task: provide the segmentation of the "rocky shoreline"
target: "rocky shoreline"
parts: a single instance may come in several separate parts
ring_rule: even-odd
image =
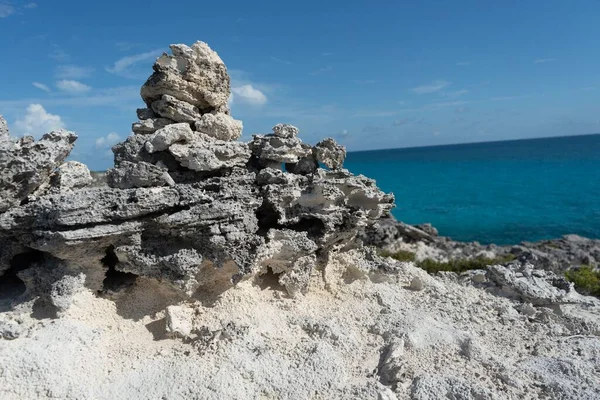
[[[0,399],[258,398],[269,399],[487,399],[524,398],[592,399],[600,397],[600,299],[580,294],[562,275],[565,269],[599,260],[598,241],[569,236],[557,241],[508,247],[455,242],[439,236],[432,226],[409,226],[388,217],[396,199],[377,188],[375,181],[342,168],[347,150],[329,137],[312,146],[301,141],[297,127],[277,123],[268,134],[255,135],[249,143],[239,141],[244,124],[229,114],[230,79],[222,59],[205,43],[171,45],[171,53],[158,58],[140,94],[147,107],[138,110],[131,137],[113,147],[115,166],[102,177],[91,173],[84,164],[66,160],[78,137],[70,131],[53,131],[39,139],[10,137],[6,122],[0,116]],[[423,262],[442,262],[455,259],[496,259],[510,255],[510,262],[486,264],[477,269],[431,274],[416,266]],[[411,254],[412,260],[394,259],[381,252]]]
[[[452,260],[472,259],[477,258],[496,259],[509,258],[513,261],[521,263],[531,263],[537,268],[554,272],[561,275],[571,269],[586,266],[596,267],[600,262],[600,240],[587,238],[570,234],[558,239],[544,240],[536,242],[523,242],[519,244],[502,246],[493,244],[482,245],[477,242],[465,242],[455,241],[448,237],[439,236],[437,230],[429,224],[417,225],[409,225],[397,220],[392,216],[388,216],[379,220],[377,225],[371,226],[357,236],[364,244],[374,246],[389,252],[404,251],[413,252],[415,261],[429,259],[441,262]]]

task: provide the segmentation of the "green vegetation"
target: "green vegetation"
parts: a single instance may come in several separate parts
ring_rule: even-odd
[[[458,259],[450,260],[447,262],[441,262],[430,259],[426,259],[421,261],[416,262],[416,266],[423,269],[431,274],[442,271],[446,271],[459,273],[476,269],[483,269],[489,265],[501,264],[505,264],[515,259],[515,256],[511,254],[507,254],[503,256],[494,258],[479,257],[468,259]],[[384,257],[390,257],[396,260],[403,262],[415,261],[415,254],[409,251],[402,251],[393,252],[383,251],[379,254]]]
[[[566,272],[565,275],[568,280],[574,283],[576,289],[582,293],[596,296],[600,296],[600,271],[596,270],[590,265],[584,265],[577,269],[573,269]]]
[[[447,262],[440,262],[430,259],[426,259],[417,263],[417,266],[425,270],[431,274],[442,271],[446,271],[460,273],[470,270],[483,269],[489,265],[504,264],[514,260],[514,255],[508,254],[501,257],[491,258],[479,257],[468,259],[454,259]]]
[[[390,257],[398,261],[404,262],[415,261],[415,255],[413,252],[401,250],[400,251],[394,252],[384,251],[380,252],[380,256],[385,257]]]

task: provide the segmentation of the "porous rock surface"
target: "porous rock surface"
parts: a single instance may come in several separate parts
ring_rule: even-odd
[[[413,265],[382,257],[356,240],[392,209],[394,197],[381,191],[373,180],[342,169],[346,150],[329,138],[314,147],[302,142],[296,127],[278,123],[271,134],[255,135],[250,143],[237,142],[243,125],[228,114],[229,77],[222,59],[203,42],[191,46],[171,45],[172,55],[162,55],[140,93],[148,108],[138,110],[133,135],[114,147],[115,166],[105,174],[108,185],[91,181],[88,168],[78,163],[64,163],[76,137],[67,131],[52,132],[39,140],[10,138],[0,118],[0,300],[0,398],[122,399],[143,398],[413,399],[592,398],[599,397],[600,329],[597,299],[579,295],[569,283],[530,264],[498,265],[460,275],[448,273],[433,277]]]

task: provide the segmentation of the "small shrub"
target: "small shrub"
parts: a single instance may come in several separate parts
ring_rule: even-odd
[[[572,269],[565,272],[565,277],[575,285],[576,289],[582,293],[596,296],[600,296],[600,271],[596,270],[591,265],[585,265],[576,269]]]
[[[432,274],[442,271],[461,273],[469,270],[484,269],[489,265],[504,264],[514,260],[515,256],[511,254],[507,254],[503,256],[494,258],[479,257],[468,259],[455,259],[445,262],[441,262],[430,259],[426,259],[417,263],[417,266]]]
[[[398,261],[405,262],[415,261],[415,255],[413,252],[401,250],[400,251],[394,252],[382,251],[379,256],[386,257],[390,257]]]

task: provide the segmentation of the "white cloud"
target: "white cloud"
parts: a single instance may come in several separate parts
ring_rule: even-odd
[[[327,66],[320,68],[310,73],[310,75],[317,76],[315,75],[320,75],[325,73],[330,72],[334,69],[333,68],[332,66]]]
[[[49,87],[47,85],[37,82],[33,82],[32,85],[37,88],[46,92],[50,92],[51,91]]]
[[[263,92],[249,84],[238,86],[232,88],[232,94],[231,103],[243,103],[253,105],[263,105],[267,102],[267,98]]]
[[[93,73],[94,69],[89,67],[84,67],[73,65],[61,65],[56,68],[55,76],[60,79],[80,79],[88,77]]]
[[[121,86],[112,88],[96,89],[88,94],[74,97],[70,95],[36,97],[14,100],[0,100],[0,109],[9,109],[7,108],[17,109],[26,107],[30,104],[43,103],[49,106],[90,107],[104,106],[109,107],[113,107],[125,110],[134,110],[139,103],[139,86]]]
[[[26,110],[26,114],[15,122],[15,128],[18,133],[39,136],[50,131],[64,128],[65,126],[60,116],[48,113],[41,104],[30,104]]]
[[[24,6],[24,8],[28,9],[32,9],[37,8],[38,4],[33,2],[31,3],[29,3]]]
[[[163,50],[153,50],[148,52],[147,52],[130,56],[124,57],[116,61],[112,67],[106,69],[106,71],[116,75],[131,79],[136,79],[140,78],[140,75],[135,73],[132,69],[137,64],[155,59],[162,54]]]
[[[455,91],[451,92],[447,92],[443,94],[448,97],[456,98],[468,93],[468,90],[464,89]]]
[[[113,132],[112,132],[107,135],[107,136],[96,139],[95,144],[96,148],[99,149],[110,147],[119,142],[121,138],[117,133]]]
[[[49,52],[49,57],[55,60],[62,62],[66,62],[70,59],[70,55],[64,51],[61,47],[55,44],[52,44],[52,49],[50,53]]]
[[[91,87],[80,82],[73,80],[61,80],[56,83],[57,88],[67,93],[72,94],[82,94],[87,92],[91,90]]]
[[[0,18],[4,18],[9,16],[15,13],[16,11],[15,7],[10,4],[4,3],[0,3]]]
[[[537,59],[533,62],[536,64],[546,63],[555,61],[558,59],[554,58],[548,58],[544,59]]]
[[[422,85],[411,89],[412,92],[418,94],[428,94],[437,92],[447,87],[453,83],[443,80],[438,80],[428,84]]]
[[[293,63],[289,61],[273,56],[269,57],[274,61],[283,64],[288,65],[292,65]]]

